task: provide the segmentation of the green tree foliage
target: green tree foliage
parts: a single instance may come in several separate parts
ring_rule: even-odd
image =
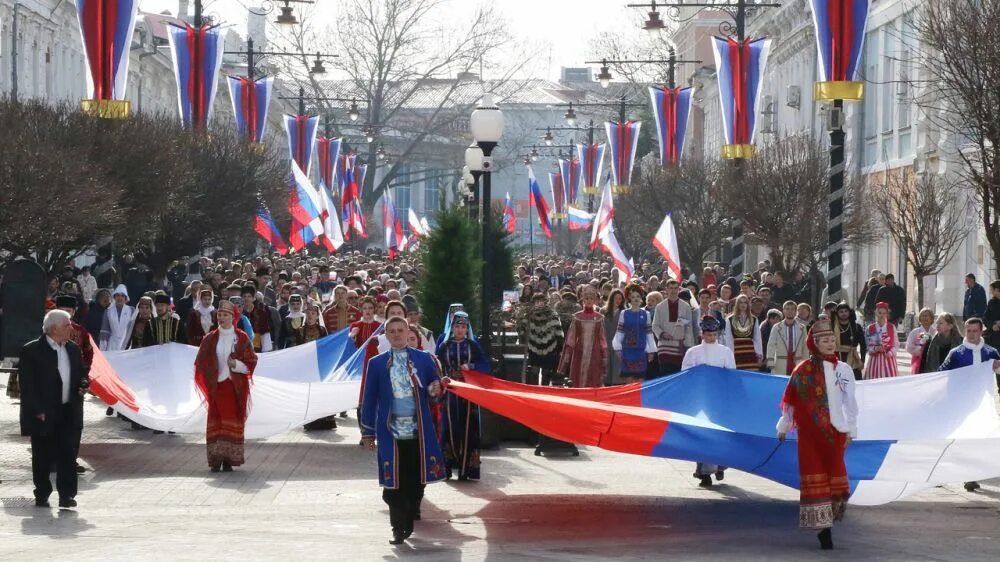
[[[478,256],[476,226],[469,219],[464,209],[453,207],[436,214],[436,224],[426,239],[422,241],[423,248],[422,259],[424,274],[417,288],[419,302],[424,312],[425,325],[436,333],[442,333],[448,308],[451,303],[463,303],[472,317],[475,326],[478,309],[477,287],[480,275],[482,263]]]
[[[492,277],[489,301],[495,309],[500,306],[503,290],[515,288],[513,272],[514,268],[513,246],[513,237],[503,228],[503,204],[494,205],[492,215],[493,219],[492,234],[489,241],[492,252],[491,267]],[[477,288],[481,283],[481,274],[476,277]],[[477,255],[482,256],[481,251],[477,249]],[[480,225],[474,225],[481,230]],[[477,240],[482,238],[481,233]]]

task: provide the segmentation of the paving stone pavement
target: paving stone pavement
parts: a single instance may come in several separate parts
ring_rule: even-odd
[[[710,491],[696,487],[691,463],[617,454],[584,447],[579,458],[541,458],[524,444],[510,443],[484,454],[483,481],[476,483],[443,483],[430,485],[414,538],[405,546],[390,547],[387,511],[380,497],[372,454],[360,448],[355,419],[341,420],[341,428],[331,432],[292,432],[248,444],[247,464],[231,474],[210,474],[206,466],[203,440],[131,430],[127,423],[104,416],[102,405],[93,398],[87,405],[82,460],[89,470],[80,481],[79,508],[72,512],[32,507],[28,441],[18,435],[16,406],[5,397],[0,387],[0,560],[192,560],[196,559],[311,560],[654,560],[1000,560],[1000,480],[985,483],[983,491],[969,495],[960,485],[948,486],[885,507],[850,507],[846,521],[835,529],[836,551],[821,554],[814,536],[797,531],[797,491],[735,470]]]

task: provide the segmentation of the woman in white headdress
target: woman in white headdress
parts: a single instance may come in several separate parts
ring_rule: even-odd
[[[112,294],[113,302],[105,312],[100,335],[100,350],[105,351],[118,351],[126,349],[136,313],[135,308],[127,304],[129,300],[128,292],[124,284],[119,284]]]

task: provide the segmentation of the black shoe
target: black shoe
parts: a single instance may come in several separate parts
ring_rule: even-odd
[[[78,474],[82,474],[86,472],[86,468],[81,465],[77,462],[75,469]]]
[[[403,534],[403,538],[404,540],[409,538],[413,533],[414,529],[413,530],[412,522],[411,524]]]
[[[47,499],[42,499],[36,498],[35,501],[35,507],[40,507],[47,508],[52,507]]]
[[[969,492],[973,492],[977,490],[981,487],[979,483],[974,481],[964,483],[965,490]]]
[[[77,507],[77,503],[75,499],[70,498],[66,499],[61,498],[58,503],[59,508],[64,509],[68,509]]]
[[[389,542],[389,544],[394,545],[399,545],[403,543],[405,539],[405,533],[394,531],[393,534],[393,538]]]
[[[712,480],[710,476],[700,476],[700,481],[699,486],[702,487],[708,488],[713,486],[713,484]]]
[[[219,465],[215,465],[210,467],[211,472],[216,473],[220,472],[221,468],[221,466]]]
[[[232,465],[227,462],[224,462],[222,466],[222,471],[225,472],[233,472],[233,469]]]
[[[164,431],[158,430],[154,430],[153,433],[155,435],[165,434],[164,433]]]
[[[147,429],[147,428],[136,422],[132,421],[131,424],[131,429],[134,430],[143,430]]]
[[[421,514],[419,510],[414,514],[414,521],[417,521],[421,520]]]
[[[347,412],[345,411],[346,412],[342,412],[338,415],[342,418],[346,419],[348,416]]]
[[[832,531],[830,528],[826,528],[817,534],[822,550],[832,550],[834,547],[832,539]]]
[[[114,415],[115,411],[112,407],[108,407],[106,410],[106,416],[110,416],[109,417]]]
[[[723,470],[717,470],[715,474],[716,480],[720,482],[724,480],[725,475]]]

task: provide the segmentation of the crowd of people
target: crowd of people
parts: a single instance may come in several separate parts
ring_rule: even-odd
[[[208,406],[206,459],[212,472],[228,472],[244,463],[243,432],[258,354],[303,345],[343,329],[365,357],[358,413],[363,445],[378,451],[379,478],[390,513],[394,545],[407,539],[419,517],[424,485],[443,478],[480,479],[480,434],[478,406],[445,391],[448,383],[469,371],[492,372],[491,361],[479,345],[462,304],[453,305],[445,314],[445,330],[439,338],[423,325],[416,290],[423,266],[408,256],[392,260],[357,252],[327,257],[263,256],[242,260],[201,257],[172,264],[167,275],[158,278],[130,255],[117,267],[106,257],[94,270],[68,267],[50,281],[46,337],[60,359],[48,369],[57,378],[64,375],[61,351],[71,342],[70,364],[76,392],[61,402],[67,409],[56,422],[67,424],[68,439],[35,441],[39,422],[54,416],[40,402],[22,397],[22,423],[42,464],[57,461],[60,506],[76,503],[66,474],[80,444],[76,394],[84,394],[95,345],[103,351],[120,351],[177,342],[198,347],[194,379]],[[609,260],[547,257],[519,260],[515,274],[520,295],[500,317],[517,331],[533,383],[585,387],[635,383],[706,365],[791,376],[776,431],[782,440],[794,419],[799,428],[800,466],[815,485],[802,489],[802,526],[819,530],[822,547],[833,547],[829,527],[841,516],[848,493],[842,453],[856,433],[855,381],[897,376],[898,331],[906,309],[905,293],[891,275],[873,271],[854,308],[847,302],[828,302],[814,312],[808,287],[801,275],[775,271],[763,261],[753,273],[734,278],[718,263],[673,279],[663,264],[642,263],[627,282]],[[912,373],[926,373],[1000,358],[990,343],[1000,339],[1000,281],[990,284],[991,298],[984,301],[974,277],[969,276],[964,324],[949,314],[921,310],[904,346],[912,356]],[[705,488],[724,478],[725,467],[698,462],[694,475]],[[46,505],[51,486],[40,464],[36,472],[36,504]],[[336,416],[307,423],[306,430],[336,429]],[[822,424],[802,412],[827,411]],[[817,402],[811,391],[836,388]],[[7,393],[18,396],[18,382],[13,378]],[[21,395],[37,390],[28,383],[19,390]]]

